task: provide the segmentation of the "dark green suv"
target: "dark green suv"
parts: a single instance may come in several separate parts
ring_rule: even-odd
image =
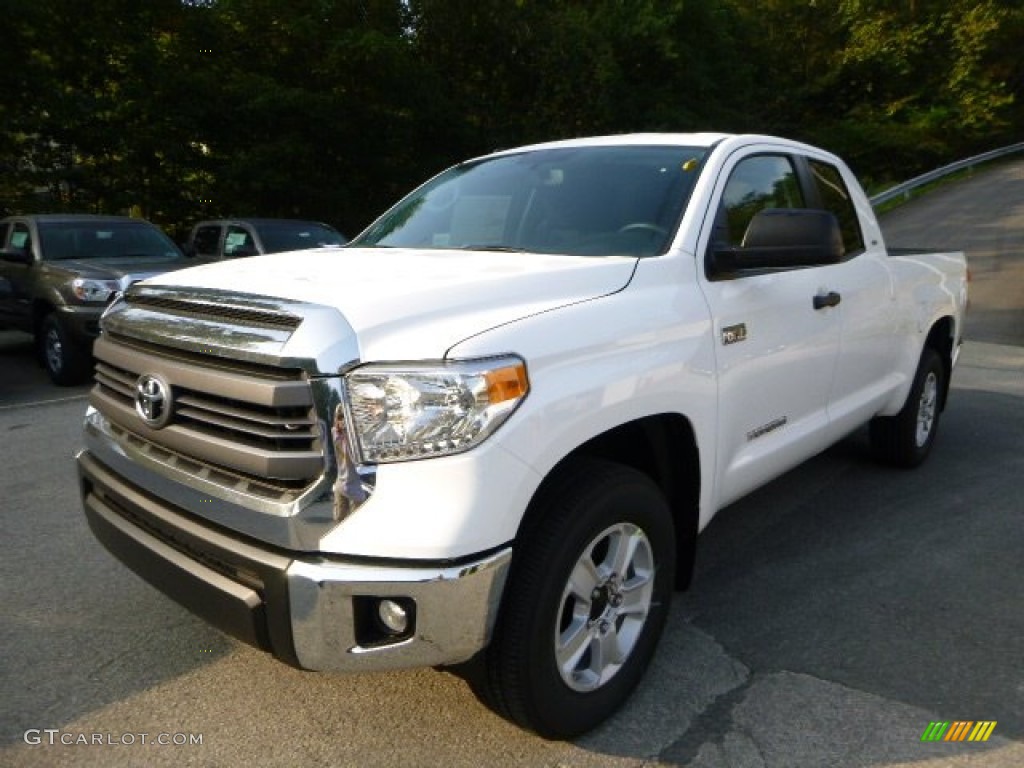
[[[18,329],[33,334],[43,363],[54,383],[66,386],[83,380],[90,371],[92,342],[98,334],[98,319],[108,304],[132,282],[190,265],[174,242],[152,222],[126,217],[52,214],[8,217],[0,221],[0,328]]]

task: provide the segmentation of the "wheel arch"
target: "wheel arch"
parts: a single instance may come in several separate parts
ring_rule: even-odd
[[[943,365],[943,381],[940,393],[940,409],[945,409],[951,379],[953,360],[953,353],[955,341],[955,325],[954,320],[950,315],[938,319],[932,326],[924,343],[924,348],[931,348],[937,352]]]
[[[645,417],[618,425],[586,441],[560,460],[549,472],[534,494],[521,523],[517,538],[521,538],[541,517],[543,504],[538,501],[575,460],[583,457],[603,459],[631,467],[650,477],[664,494],[672,514],[676,539],[676,562],[675,585],[679,591],[688,587],[692,577],[699,520],[699,506],[701,477],[699,452],[695,432],[689,420],[681,414],[665,413]]]
[[[32,329],[37,338],[44,319],[50,314],[56,310],[56,307],[52,301],[42,298],[38,298],[33,301],[32,308]]]

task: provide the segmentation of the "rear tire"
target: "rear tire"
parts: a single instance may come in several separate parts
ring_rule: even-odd
[[[37,340],[41,360],[49,376],[54,383],[61,386],[68,386],[80,383],[86,379],[89,370],[90,356],[89,351],[76,344],[74,340],[57,314],[53,312],[44,318],[39,328]]]
[[[655,649],[669,610],[675,567],[675,539],[671,514],[663,494],[650,478],[636,470],[610,462],[587,459],[571,462],[540,495],[537,523],[518,543],[493,640],[484,655],[486,698],[504,717],[547,738],[571,738],[592,729],[615,711],[636,687]]]
[[[929,347],[924,349],[907,400],[899,413],[891,417],[876,417],[869,425],[872,453],[881,462],[904,468],[912,468],[921,464],[928,456],[934,443],[938,428],[945,382],[945,369],[937,352]]]

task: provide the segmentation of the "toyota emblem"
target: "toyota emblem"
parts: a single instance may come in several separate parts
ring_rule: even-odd
[[[172,412],[171,386],[162,378],[151,374],[144,374],[137,379],[135,387],[135,409],[142,420],[151,428],[158,429],[168,425]]]

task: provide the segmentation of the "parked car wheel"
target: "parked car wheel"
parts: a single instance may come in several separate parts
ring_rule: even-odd
[[[573,463],[542,495],[537,525],[518,544],[494,638],[485,660],[489,700],[507,718],[548,738],[570,738],[596,727],[623,703],[640,679],[654,651],[666,618],[673,588],[675,549],[672,516],[662,492],[647,476],[631,468],[604,461],[586,460]]]
[[[40,326],[37,341],[39,345],[41,359],[52,381],[58,385],[65,386],[81,383],[87,377],[90,358],[89,352],[75,343],[57,314],[53,312],[44,318]]]
[[[897,415],[890,417],[878,417],[871,421],[869,430],[872,451],[876,458],[891,465],[907,468],[917,467],[927,458],[935,441],[941,412],[941,402],[944,389],[945,371],[938,353],[932,348],[925,347],[905,404]]]

